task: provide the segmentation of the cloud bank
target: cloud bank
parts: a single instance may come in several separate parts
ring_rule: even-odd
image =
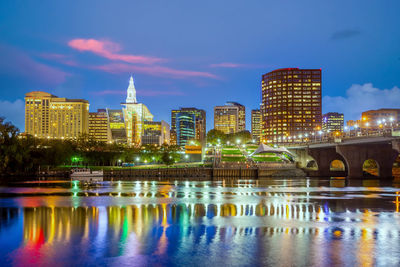
[[[400,108],[400,88],[396,86],[390,89],[383,89],[375,88],[372,83],[367,83],[363,85],[357,84],[352,85],[346,92],[346,97],[341,96],[335,97],[326,96],[322,98],[324,112],[334,112],[336,111],[344,113],[346,120],[351,119],[359,119],[363,111],[374,109],[387,108]]]

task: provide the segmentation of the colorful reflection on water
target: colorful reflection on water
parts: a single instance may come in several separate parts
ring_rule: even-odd
[[[3,266],[11,265],[22,266],[42,265],[53,266],[89,265],[172,266],[178,265],[245,266],[263,265],[286,266],[340,266],[344,265],[372,266],[377,265],[400,266],[400,221],[399,206],[400,190],[395,184],[376,181],[360,181],[350,182],[340,179],[325,180],[305,179],[271,179],[247,181],[227,180],[212,182],[188,181],[176,181],[106,182],[97,184],[67,183],[26,183],[11,187],[0,187],[0,254]]]

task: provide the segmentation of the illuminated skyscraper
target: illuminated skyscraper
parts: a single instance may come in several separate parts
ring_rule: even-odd
[[[111,135],[110,126],[108,118],[107,111],[104,109],[98,109],[98,111],[96,112],[90,112],[89,115],[89,133],[90,137],[97,141],[103,142],[107,142],[111,141]]]
[[[262,101],[261,105],[262,123],[262,141],[275,143],[300,142],[304,140],[304,137],[313,132],[321,129],[321,69],[308,69],[287,68],[275,70],[262,76]]]
[[[122,109],[107,109],[107,115],[109,123],[109,127],[111,132],[111,141],[117,143],[126,144],[127,142],[125,124],[124,117]]]
[[[204,110],[193,108],[181,108],[178,110],[171,110],[171,144],[175,144],[181,146],[185,146],[189,140],[195,139],[199,141],[203,144],[205,142],[206,132],[206,114]]]
[[[136,96],[136,92],[133,77],[130,77],[129,85],[127,89],[127,95],[126,102],[121,104],[124,106],[123,110],[124,116],[126,133],[127,141],[128,145],[141,145],[141,137],[143,133],[143,123],[146,121],[153,121],[153,116],[145,105],[141,103],[137,103]]]
[[[322,130],[328,132],[343,132],[344,130],[344,117],[343,113],[331,112],[323,115],[322,124]]]
[[[227,134],[232,133],[243,131],[246,129],[245,124],[245,106],[235,102],[228,102],[223,106],[218,106],[214,107],[214,129],[219,130]]]
[[[163,120],[159,122],[153,121],[145,121],[143,125],[143,134],[141,139],[142,145],[149,144],[153,144],[161,146],[163,144],[170,144],[170,126]]]
[[[57,97],[49,93],[39,91],[36,91],[25,94],[25,131],[26,133],[39,138],[46,138],[50,136],[50,103],[52,98],[56,98]]]
[[[56,138],[63,139],[76,138],[81,135],[89,132],[89,104],[87,100],[79,99],[74,99],[60,98],[45,92],[36,91],[25,94],[25,132],[36,137],[43,138]]]
[[[260,141],[261,127],[261,111],[258,109],[256,109],[251,111],[251,130],[252,138],[255,139],[256,143]]]

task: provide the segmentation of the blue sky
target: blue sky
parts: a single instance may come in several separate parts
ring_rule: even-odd
[[[327,1],[314,0],[292,1],[285,0],[217,1],[151,1],[13,1],[5,0],[0,2],[0,116],[4,116],[23,130],[24,126],[23,98],[25,93],[36,90],[46,91],[62,97],[88,99],[92,111],[103,107],[118,108],[124,100],[130,74],[134,74],[138,100],[146,104],[157,120],[170,121],[170,110],[182,107],[197,107],[207,110],[207,130],[213,127],[213,107],[233,100],[243,104],[247,107],[247,128],[249,129],[250,110],[258,107],[261,100],[261,75],[278,68],[290,67],[309,68],[322,68],[323,78],[323,112],[336,111],[345,112],[345,119],[356,119],[363,110],[383,107],[400,109],[400,23],[398,19],[399,0]]]

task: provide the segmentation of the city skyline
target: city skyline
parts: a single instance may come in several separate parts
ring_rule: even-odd
[[[117,4],[98,1],[95,5],[90,1],[73,5],[49,2],[40,6],[35,2],[17,3],[4,1],[0,5],[1,36],[0,41],[0,82],[1,86],[0,114],[23,130],[23,96],[29,91],[43,91],[69,98],[81,98],[90,100],[90,112],[106,107],[117,109],[124,95],[128,77],[133,73],[137,82],[138,96],[159,120],[169,121],[169,111],[181,107],[197,107],[212,115],[213,108],[230,100],[239,102],[247,108],[247,129],[250,130],[250,110],[259,108],[261,100],[260,88],[262,75],[276,69],[289,67],[308,68],[323,68],[322,82],[323,112],[344,112],[345,120],[358,119],[362,111],[383,108],[397,108],[395,101],[400,97],[400,60],[397,46],[400,36],[395,13],[400,7],[399,1],[388,1],[385,6],[371,1],[337,2],[322,6],[317,0],[306,3],[267,3],[261,0],[246,4],[232,0],[229,5],[205,1],[200,4],[171,2],[158,5],[129,1]],[[207,122],[207,129],[212,129],[213,122],[210,118]],[[113,20],[103,20],[104,16],[112,16]],[[364,12],[358,12],[361,6]],[[244,19],[237,20],[238,15]]]

